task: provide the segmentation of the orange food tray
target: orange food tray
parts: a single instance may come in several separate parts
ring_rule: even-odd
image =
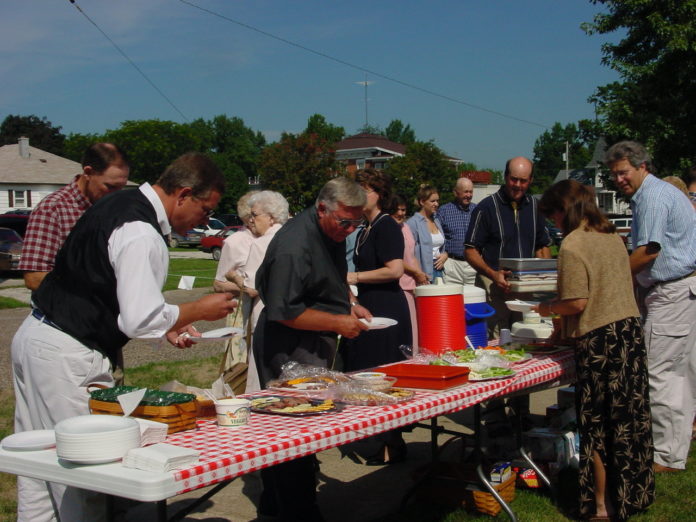
[[[414,364],[406,363],[401,363],[393,365],[380,367],[380,371],[382,371],[388,375],[397,378],[395,385],[400,387],[422,389],[443,390],[462,385],[468,382],[470,368],[464,367]]]

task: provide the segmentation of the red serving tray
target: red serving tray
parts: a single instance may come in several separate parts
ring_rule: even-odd
[[[398,364],[380,367],[379,370],[390,376],[398,378],[395,385],[400,387],[421,389],[442,390],[462,385],[468,382],[470,369],[466,367],[398,363]]]

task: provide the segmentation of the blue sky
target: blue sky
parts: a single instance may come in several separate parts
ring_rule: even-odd
[[[432,140],[447,153],[485,168],[502,169],[506,159],[516,155],[532,156],[534,142],[547,126],[594,117],[594,108],[586,101],[596,87],[618,79],[616,73],[601,64],[602,36],[588,36],[579,28],[582,22],[591,21],[598,8],[583,0],[496,1],[492,0],[371,1],[189,0],[194,4],[335,58],[421,88],[518,119],[507,118],[447,100],[368,74],[368,121],[383,128],[396,117],[411,125],[419,139]],[[241,117],[250,128],[263,132],[271,142],[283,131],[298,132],[304,129],[308,116],[318,112],[353,135],[365,122],[364,89],[355,83],[365,80],[364,72],[308,52],[196,9],[178,0],[77,0],[77,4],[133,60],[189,120],[224,114]],[[111,45],[68,0],[34,0],[3,5],[0,21],[0,120],[8,114],[45,116],[65,132],[100,132],[118,127],[123,120],[156,118],[181,122],[186,121]]]

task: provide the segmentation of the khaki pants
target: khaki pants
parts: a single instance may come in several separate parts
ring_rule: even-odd
[[[691,438],[692,425],[696,407],[696,276],[681,280],[656,285],[648,294],[645,300],[646,315],[644,328],[648,359],[648,368],[650,391],[650,402],[653,425],[654,455],[655,462],[664,466],[680,469],[685,469]]]
[[[470,285],[475,285],[477,272],[471,266],[468,262],[451,258],[448,258],[444,265],[444,283],[447,284]]]
[[[88,386],[96,384],[114,386],[109,360],[101,353],[86,347],[70,336],[42,322],[30,315],[19,328],[12,342],[12,360],[16,406],[15,411],[15,432],[53,428],[57,422],[70,417],[89,414],[88,401],[89,397]],[[38,522],[58,520],[91,522],[106,519],[104,496],[94,492],[25,477],[18,477],[18,522]]]

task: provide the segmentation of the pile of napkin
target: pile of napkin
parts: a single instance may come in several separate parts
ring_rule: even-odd
[[[166,438],[168,431],[168,425],[165,423],[158,422],[147,419],[139,418],[134,418],[139,423],[141,439],[141,446],[146,446],[152,444],[163,442]]]
[[[196,463],[200,455],[198,451],[169,444],[163,443],[158,443],[150,446],[130,449],[122,460],[123,467],[134,468],[146,471],[165,472],[188,467]]]

